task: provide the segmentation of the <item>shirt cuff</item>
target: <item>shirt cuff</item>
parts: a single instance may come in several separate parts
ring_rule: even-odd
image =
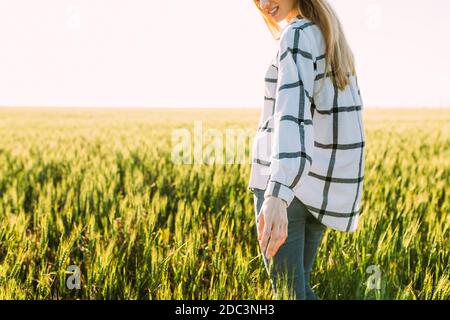
[[[264,194],[264,197],[272,196],[277,197],[285,201],[287,205],[288,207],[294,198],[296,196],[295,195],[294,191],[290,188],[278,182],[274,181],[269,181],[268,185]]]

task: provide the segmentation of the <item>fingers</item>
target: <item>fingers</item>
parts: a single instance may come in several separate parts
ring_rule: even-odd
[[[287,237],[287,227],[285,223],[280,223],[282,224],[277,224],[273,229],[269,244],[268,244],[266,256],[267,258],[271,258],[276,255],[276,254],[281,246],[285,241]]]
[[[266,249],[268,242],[270,236],[272,231],[272,224],[270,220],[267,224],[265,221],[263,228],[262,229],[261,241],[260,242],[261,250],[264,252]]]
[[[273,257],[277,252],[282,244],[287,240],[287,227],[288,221],[286,208],[282,206],[279,199],[269,197],[265,199],[259,214],[258,215],[258,238],[260,245],[262,251],[266,253],[266,257],[269,258]]]
[[[258,216],[258,240],[261,240],[265,222],[264,215],[263,213],[262,215],[262,210]]]

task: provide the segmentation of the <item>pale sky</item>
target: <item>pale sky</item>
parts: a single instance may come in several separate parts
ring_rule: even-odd
[[[263,78],[267,65],[276,52],[277,43],[271,36],[252,0],[176,0],[170,1],[162,0],[0,0],[0,106],[66,106],[177,107],[261,107],[263,99]],[[365,107],[414,106],[450,106],[449,76],[450,72],[450,0],[329,0],[338,13],[355,56],[361,91]]]

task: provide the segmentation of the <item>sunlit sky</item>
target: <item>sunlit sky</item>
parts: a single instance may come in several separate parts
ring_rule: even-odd
[[[267,65],[276,52],[277,42],[273,39],[252,0],[192,0],[188,1],[124,0],[0,0],[0,106],[193,107],[260,107],[263,99],[263,78]],[[450,74],[450,0],[328,0],[338,13],[355,56],[361,91],[365,107],[434,106],[450,106],[449,78]]]

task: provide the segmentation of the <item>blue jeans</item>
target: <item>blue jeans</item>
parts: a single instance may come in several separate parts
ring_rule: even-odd
[[[270,265],[264,251],[263,256],[265,266],[270,278],[272,288],[275,295],[278,294],[277,281],[288,280],[287,287],[290,293],[295,299],[304,300],[317,300],[318,298],[309,285],[309,279],[317,253],[318,248],[322,240],[324,232],[327,227],[321,223],[313,216],[299,199],[296,196],[287,209],[288,221],[288,235],[286,240],[272,259],[272,263]],[[264,199],[264,190],[256,189],[254,193],[254,201],[256,222],[258,222],[258,215],[262,207]]]

